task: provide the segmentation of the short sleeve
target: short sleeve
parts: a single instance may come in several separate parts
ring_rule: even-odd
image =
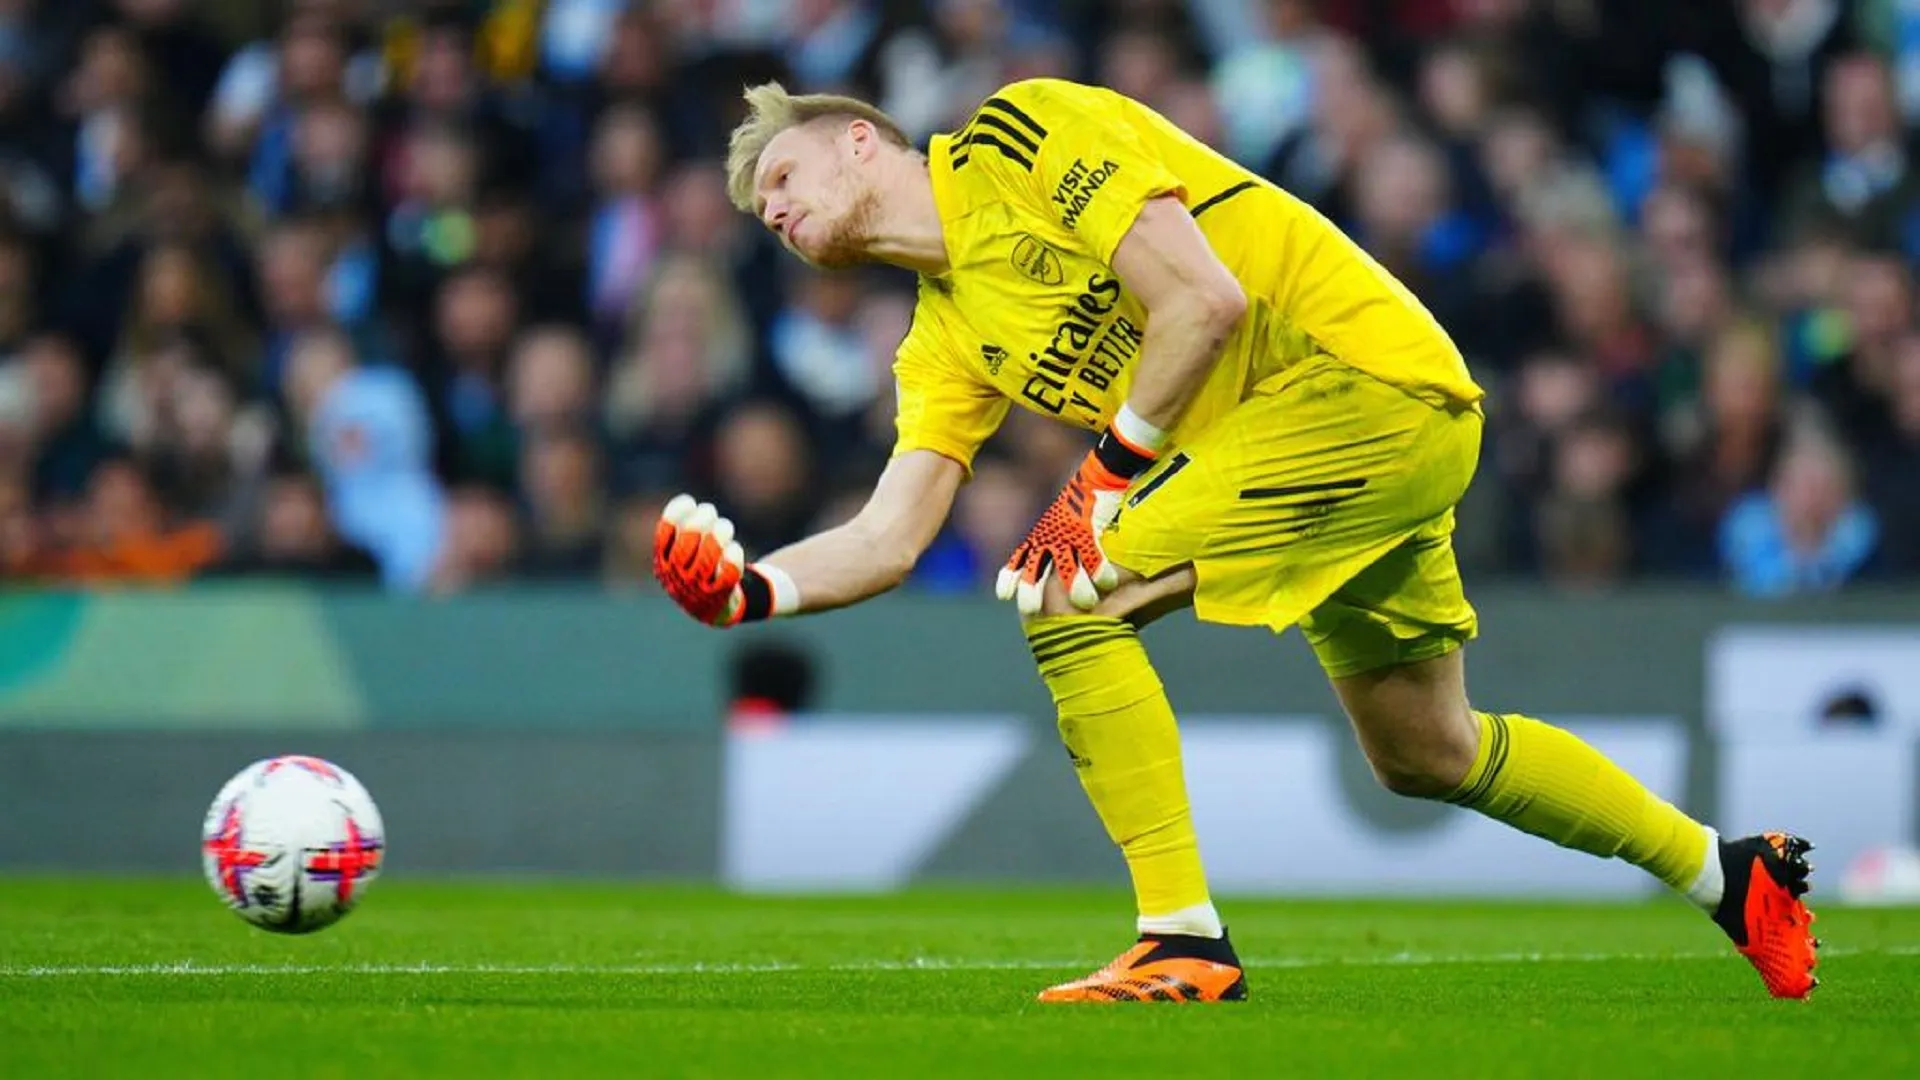
[[[935,322],[919,316],[897,352],[894,367],[897,401],[895,456],[917,449],[933,450],[963,465],[971,475],[972,460],[981,445],[997,430],[1008,412],[1009,400],[998,390],[952,360]]]
[[[1151,146],[1134,113],[1140,108],[1116,92],[1057,80],[1029,80],[1007,86],[985,101],[955,138],[953,154],[991,159],[994,171],[1024,200],[1027,209],[1047,217],[1081,240],[1087,253],[1110,265],[1114,251],[1148,200],[1167,194],[1184,195],[1184,185]]]

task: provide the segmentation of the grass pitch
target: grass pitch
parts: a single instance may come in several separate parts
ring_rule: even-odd
[[[1034,990],[1105,962],[1129,940],[1129,900],[1114,892],[919,892],[888,898],[750,899],[693,889],[380,883],[347,921],[311,938],[275,938],[235,920],[198,881],[0,880],[0,1078],[223,1076],[324,1077],[978,1077],[1694,1077],[1751,1074],[1843,1078],[1920,1076],[1920,911],[1821,911],[1823,985],[1811,1003],[1774,1002],[1710,924],[1677,901],[1627,906],[1233,901],[1223,905],[1249,972],[1253,1001],[1229,1006],[1037,1006]]]

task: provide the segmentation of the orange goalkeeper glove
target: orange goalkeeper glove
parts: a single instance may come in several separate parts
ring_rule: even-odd
[[[796,592],[788,576],[772,566],[746,563],[741,546],[734,539],[735,526],[708,503],[699,503],[683,493],[668,502],[656,527],[653,558],[653,573],[669,596],[694,619],[713,627],[730,627],[745,621],[757,621],[792,608]]]
[[[1142,445],[1146,440],[1129,440],[1110,427],[997,575],[996,594],[1000,600],[1013,599],[1023,617],[1040,613],[1047,578],[1056,572],[1066,585],[1069,599],[1076,608],[1090,612],[1118,580],[1117,568],[1106,559],[1099,537],[1118,515],[1122,498],[1133,479],[1153,463],[1157,454]],[[1150,428],[1157,443],[1163,436]]]

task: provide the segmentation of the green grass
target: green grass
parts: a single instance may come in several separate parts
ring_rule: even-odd
[[[1822,911],[1823,985],[1811,1003],[1773,1002],[1708,922],[1676,901],[1630,906],[1233,901],[1225,906],[1252,981],[1253,1001],[1239,1006],[1040,1007],[1030,1000],[1037,987],[1097,965],[1127,943],[1127,897],[1109,892],[920,892],[888,898],[749,899],[690,889],[381,882],[346,923],[309,938],[281,938],[253,930],[225,912],[198,881],[0,880],[0,1077],[237,1076],[374,1078],[422,1076],[631,1077],[1371,1077],[1782,1076],[1821,1079],[1920,1076],[1920,911]]]

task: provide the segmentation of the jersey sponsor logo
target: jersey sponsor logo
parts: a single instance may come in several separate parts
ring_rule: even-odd
[[[1034,367],[1021,392],[1023,397],[1045,412],[1058,416],[1072,406],[1079,419],[1090,424],[1101,417],[1103,396],[1141,346],[1144,330],[1123,316],[1114,317],[1123,290],[1117,278],[1097,271],[1088,278],[1085,289],[1062,309],[1063,319],[1055,326],[1046,347],[1027,355]]]
[[[1064,283],[1065,277],[1062,260],[1056,251],[1030,233],[1023,233],[1015,243],[1010,259],[1013,266],[1028,277],[1044,285],[1057,286]]]
[[[990,375],[998,376],[1008,354],[1006,349],[996,344],[982,344],[980,348],[982,359]]]
[[[1097,192],[1120,168],[1120,164],[1111,159],[1105,159],[1095,166],[1088,166],[1084,159],[1076,158],[1073,165],[1060,180],[1052,197],[1053,203],[1061,209],[1060,220],[1063,227],[1073,229],[1082,213]]]

